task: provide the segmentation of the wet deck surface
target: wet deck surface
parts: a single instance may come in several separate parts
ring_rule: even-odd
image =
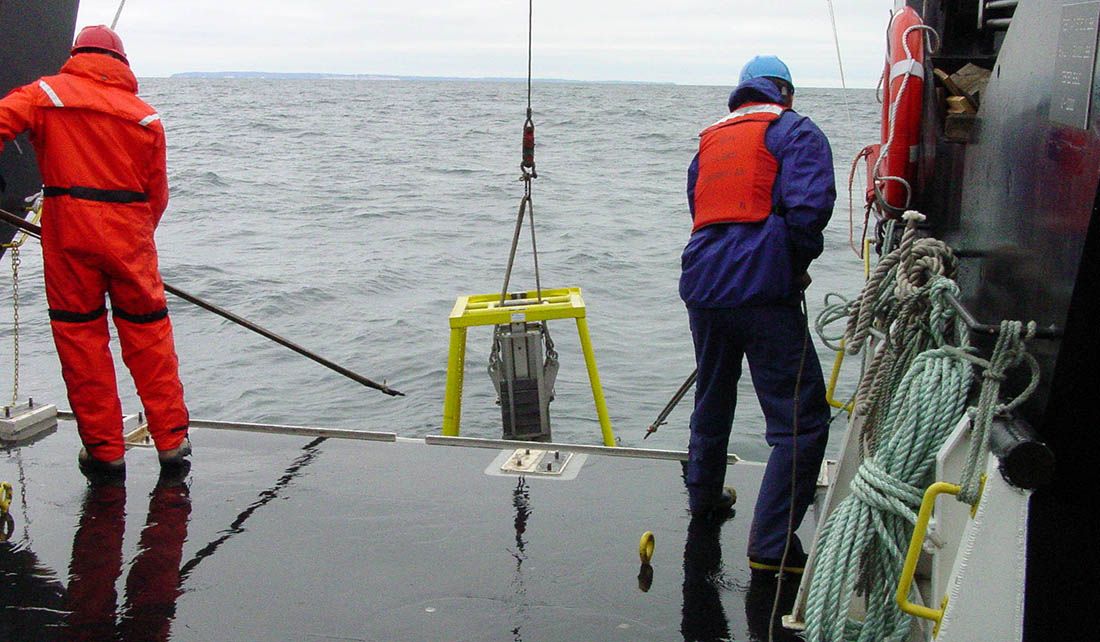
[[[729,468],[727,479],[740,495],[735,516],[719,524],[690,523],[678,462],[589,455],[575,480],[486,475],[499,450],[426,445],[420,441],[360,442],[193,429],[194,465],[185,484],[158,484],[154,451],[140,448],[129,451],[126,486],[89,486],[74,465],[79,444],[72,423],[63,422],[57,432],[32,445],[0,451],[0,479],[15,487],[10,540],[0,544],[0,638],[14,640],[81,639],[262,640],[659,640],[766,639],[775,582],[752,584],[744,555],[751,512],[763,467],[742,462]],[[639,539],[646,530],[656,535],[651,585],[640,589]],[[778,629],[775,640],[791,639]]]

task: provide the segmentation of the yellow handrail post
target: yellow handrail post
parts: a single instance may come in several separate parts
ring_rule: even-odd
[[[826,400],[829,405],[835,408],[840,408],[850,413],[852,410],[853,402],[844,403],[835,399],[835,390],[838,380],[840,369],[843,362],[845,353],[844,348],[844,340],[841,338],[840,348],[834,361],[830,378],[826,392]]]
[[[835,391],[839,376],[839,374],[845,355],[844,347],[845,343],[843,337],[840,342],[840,349],[835,357],[831,373],[826,392],[826,401],[832,407],[845,410],[851,414],[854,404],[853,400],[847,403],[840,401],[835,398]],[[863,248],[862,259],[864,270],[865,280],[869,278],[870,272],[870,262],[869,253],[870,239],[864,239]]]
[[[442,431],[443,436],[458,436],[461,416],[461,401],[463,384],[466,337],[466,328],[451,328],[448,363],[448,371],[445,398],[444,416]]]
[[[596,364],[594,353],[589,336],[586,319],[582,317],[577,317],[576,322],[589,377],[602,435],[605,446],[612,447],[616,445],[609,418]]]
[[[961,486],[945,482],[936,482],[925,491],[901,575],[895,599],[903,612],[935,622],[933,637],[937,635],[948,601],[947,595],[945,596],[938,610],[912,603],[908,600],[927,529],[936,498],[940,494],[950,494],[957,495],[961,490]]]

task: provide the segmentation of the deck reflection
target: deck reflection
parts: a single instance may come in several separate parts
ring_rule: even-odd
[[[715,524],[689,520],[678,463],[592,455],[576,480],[485,475],[497,451],[433,446],[420,442],[356,443],[220,432],[197,433],[202,450],[185,487],[157,483],[155,460],[135,451],[126,487],[87,486],[72,461],[79,444],[74,431],[60,431],[46,441],[0,457],[0,478],[12,480],[18,498],[12,542],[0,544],[0,570],[8,583],[0,589],[0,640],[100,639],[125,640],[297,639],[470,640],[525,642],[560,639],[641,640],[764,640],[776,589],[753,579],[745,561],[749,521],[743,511]],[[754,500],[762,466],[738,463],[727,472],[745,507]],[[649,566],[638,570],[638,536],[651,530],[659,544]],[[781,613],[795,585],[782,588]],[[785,629],[775,628],[774,640],[793,639]]]
[[[151,493],[145,526],[141,532],[137,554],[127,573],[123,606],[119,608],[116,584],[122,573],[123,564],[122,551],[126,517],[126,489],[123,485],[101,484],[90,486],[84,500],[79,524],[74,537],[66,603],[69,613],[64,626],[64,638],[71,640],[169,640],[177,602],[180,593],[180,564],[191,511],[191,503],[187,487],[181,479],[160,480]]]

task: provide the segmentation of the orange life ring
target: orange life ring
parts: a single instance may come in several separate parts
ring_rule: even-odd
[[[905,7],[893,15],[889,26],[886,61],[884,72],[880,159],[876,165],[874,186],[888,215],[898,217],[907,206],[913,190],[918,166],[924,75],[924,50],[922,30],[911,27],[924,25],[913,8]],[[908,43],[908,53],[903,43],[903,39]]]

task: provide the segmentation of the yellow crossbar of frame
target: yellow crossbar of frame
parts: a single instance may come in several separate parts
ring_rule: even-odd
[[[502,306],[500,293],[458,297],[449,318],[450,336],[447,380],[442,431],[443,436],[458,436],[460,428],[462,387],[464,376],[466,331],[469,327],[575,318],[601,430],[604,445],[611,447],[616,445],[608,415],[585,317],[585,307],[579,288],[542,289],[540,299],[537,291],[509,294]]]

